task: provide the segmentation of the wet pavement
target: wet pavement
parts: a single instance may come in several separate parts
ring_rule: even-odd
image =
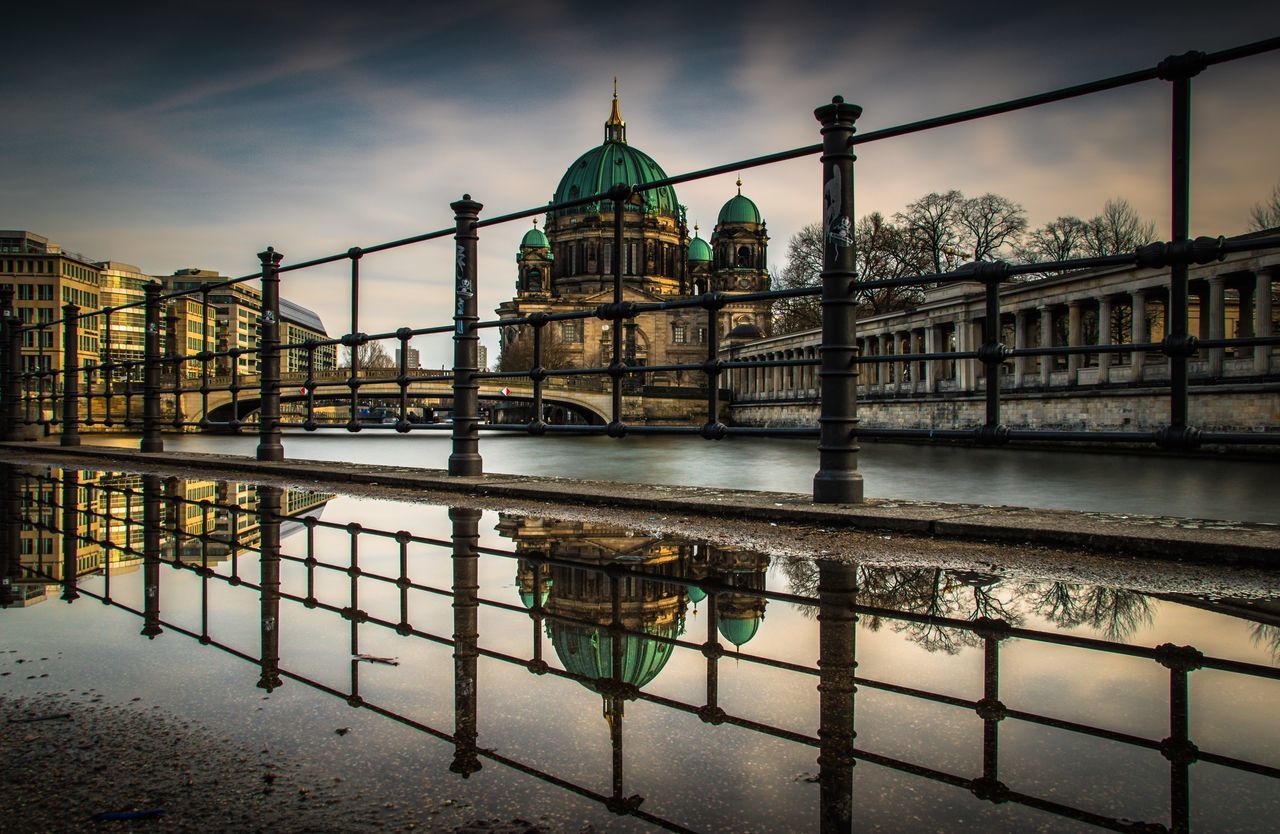
[[[38,774],[12,797],[59,784],[38,803],[6,798],[14,830],[77,829],[96,813],[166,811],[113,830],[409,830],[980,831],[1127,829],[1139,823],[1177,830],[1258,831],[1280,811],[1280,728],[1273,716],[1280,685],[1280,604],[1273,572],[1113,560],[1093,554],[889,534],[751,525],[480,498],[440,505],[366,487],[364,494],[132,473],[7,466],[1,516],[5,611],[0,611],[0,700],[6,773]]]

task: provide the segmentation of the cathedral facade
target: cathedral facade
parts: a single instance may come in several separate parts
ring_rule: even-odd
[[[623,301],[640,303],[688,298],[712,291],[751,292],[769,289],[766,225],[755,203],[741,193],[741,180],[736,194],[724,204],[708,242],[695,225],[693,238],[688,235],[687,208],[678,201],[674,188],[665,187],[638,193],[625,205],[622,255]],[[613,201],[603,201],[547,213],[542,230],[535,225],[525,235],[517,253],[516,295],[496,310],[502,320],[535,314],[588,311],[613,301],[614,215]],[[604,142],[579,156],[563,175],[551,201],[557,203],[604,192],[619,184],[633,185],[662,179],[668,176],[652,158],[628,143],[615,89],[611,113],[604,127]],[[708,340],[706,312],[699,307],[683,311],[640,313],[625,332],[624,357],[634,356],[636,365],[696,364],[705,361]],[[611,322],[589,318],[548,323],[543,337],[545,367],[603,367],[612,360]],[[718,334],[754,338],[769,335],[769,301],[746,301],[726,304],[718,313]],[[502,328],[503,369],[528,369],[531,338],[527,327]],[[700,371],[649,374],[645,381],[651,385],[696,385],[704,379]]]

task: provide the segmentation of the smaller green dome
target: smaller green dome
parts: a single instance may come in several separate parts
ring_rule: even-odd
[[[749,619],[733,619],[723,618],[718,621],[717,626],[721,635],[736,646],[740,647],[752,639],[758,630],[760,622],[758,618],[753,617]]]
[[[696,604],[707,598],[707,595],[701,587],[695,585],[686,587],[688,599],[695,604]]]
[[[520,244],[521,248],[531,247],[540,248],[549,248],[549,243],[548,239],[542,230],[538,229],[535,224],[533,228],[526,232]]]
[[[719,224],[731,223],[760,224],[762,221],[759,209],[753,201],[739,193],[726,202],[719,213],[718,220]]]
[[[708,243],[699,237],[695,237],[689,241],[688,248],[688,261],[693,262],[708,262],[712,260],[712,251]]]

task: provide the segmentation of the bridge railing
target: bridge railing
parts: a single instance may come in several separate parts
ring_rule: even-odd
[[[58,583],[67,602],[85,594],[114,606],[112,564],[119,559],[142,561],[143,609],[144,635],[153,637],[169,629],[227,651],[210,629],[210,583],[260,595],[263,624],[259,649],[232,651],[259,669],[258,685],[269,690],[291,679],[405,723],[413,723],[367,700],[360,690],[360,636],[375,631],[452,648],[459,667],[454,731],[432,733],[457,745],[456,759],[479,769],[477,756],[508,764],[476,742],[477,657],[583,684],[604,696],[615,748],[615,793],[596,797],[618,813],[632,813],[621,795],[623,704],[632,700],[695,717],[711,728],[725,726],[818,751],[823,770],[822,813],[851,811],[847,796],[854,761],[862,761],[970,792],[983,801],[1014,804],[1113,830],[1186,830],[1193,811],[1192,768],[1199,763],[1280,780],[1280,767],[1201,748],[1194,741],[1190,679],[1197,672],[1280,683],[1280,668],[1207,654],[1191,646],[1149,646],[1016,625],[993,608],[970,619],[903,604],[893,591],[894,570],[821,561],[789,591],[769,590],[737,561],[718,568],[715,554],[694,565],[686,556],[630,564],[575,558],[573,543],[521,541],[517,530],[513,549],[479,546],[479,509],[450,508],[450,538],[307,518],[296,520],[306,531],[289,545],[281,542],[281,489],[259,486],[254,506],[183,498],[156,475],[142,476],[141,488],[93,482],[68,469],[61,476],[11,473],[10,496],[24,496],[18,522],[61,538],[60,562],[27,564],[11,574]],[[1010,721],[1163,757],[1168,769],[1168,821],[1135,822],[1136,814],[1110,816],[1093,809],[1088,797],[1038,795],[1009,786],[999,743]],[[999,681],[1029,655],[1006,650],[1011,641],[1074,652],[1085,673],[1121,658],[1149,664],[1168,678],[1167,736],[1158,739],[1009,704]],[[855,628],[859,617],[964,637],[979,653],[980,698],[963,697],[857,673]],[[947,727],[982,725],[981,742],[973,747],[976,774],[889,755],[857,742],[853,724],[858,690],[880,691],[948,710]],[[594,678],[553,662],[543,638],[556,627],[586,632],[619,653],[624,643],[650,644],[705,664],[705,701],[700,704],[645,691],[646,684],[625,680],[619,655]],[[726,659],[815,682],[820,722],[815,735],[726,711],[719,699],[719,673]],[[283,603],[332,615],[351,624],[349,677],[343,685],[321,685],[289,670],[278,646]],[[816,665],[728,646],[717,621],[721,611],[768,604],[799,605],[819,614]],[[627,621],[621,601],[706,599],[705,638]],[[165,565],[197,574],[202,586],[199,632],[175,624],[195,617],[163,619],[160,568]],[[523,605],[482,596],[480,558],[509,560],[533,590]],[[527,653],[514,653],[499,627],[501,650],[484,645],[479,623],[500,616],[527,618],[532,638]],[[104,548],[102,591],[84,589],[76,565],[80,543]],[[414,566],[433,556],[451,559],[452,585],[423,582]],[[427,630],[413,619],[434,620],[432,602],[454,612],[452,633]],[[394,602],[376,614],[362,607],[377,591],[395,588]],[[305,571],[305,577],[281,584],[282,563]],[[261,533],[255,545],[240,535],[245,519]],[[258,576],[242,572],[241,553],[257,560]],[[547,589],[574,602],[568,612],[543,594]],[[95,536],[83,519],[95,519],[114,534]],[[13,518],[4,518],[9,539],[16,538]],[[347,543],[336,548],[321,536],[333,536]],[[326,580],[340,576],[350,579],[341,588]]]
[[[467,195],[452,205],[454,225],[414,236],[286,265],[272,247],[259,254],[261,273],[221,283],[225,286],[257,278],[262,285],[261,342],[256,347],[160,356],[160,300],[198,294],[207,314],[212,286],[161,295],[156,284],[147,288],[145,357],[139,361],[80,362],[78,328],[94,315],[106,317],[138,304],[87,312],[66,304],[62,320],[23,326],[14,315],[11,297],[0,299],[7,324],[3,391],[9,437],[30,426],[60,427],[63,444],[77,445],[81,406],[93,421],[92,401],[104,399],[107,425],[112,425],[113,385],[98,383],[142,374],[142,450],[161,450],[160,426],[239,429],[249,411],[258,411],[259,459],[283,460],[282,427],[317,430],[316,401],[337,392],[348,402],[347,431],[360,432],[361,387],[384,382],[363,373],[361,347],[389,340],[400,347],[395,430],[450,430],[453,446],[447,470],[460,477],[481,475],[479,381],[527,378],[532,386],[533,418],[525,425],[493,425],[486,428],[530,433],[687,434],[715,440],[735,435],[805,436],[818,439],[819,465],[813,484],[815,502],[862,501],[862,480],[857,468],[858,438],[954,439],[996,446],[1018,441],[1147,444],[1170,450],[1191,450],[1203,444],[1280,444],[1280,432],[1203,432],[1189,418],[1188,358],[1197,350],[1280,345],[1280,335],[1259,332],[1250,337],[1197,339],[1189,334],[1188,268],[1236,253],[1280,249],[1280,236],[1190,239],[1191,79],[1210,67],[1280,49],[1279,37],[1213,53],[1187,52],[1134,72],[856,135],[861,108],[838,97],[814,111],[821,128],[822,142],[647,182],[618,185],[604,192],[480,220],[482,205]],[[948,272],[884,280],[860,280],[854,268],[854,151],[859,146],[1158,80],[1171,85],[1171,240],[1116,254],[1029,264],[978,261]],[[814,155],[819,157],[823,186],[813,202],[823,216],[823,267],[820,286],[746,293],[715,291],[661,301],[628,301],[623,259],[628,201],[651,190]],[[1068,357],[1085,354],[1157,354],[1167,359],[1169,413],[1165,426],[1149,431],[1011,429],[1002,422],[1001,385],[986,384],[984,421],[970,428],[862,428],[857,417],[857,376],[861,365],[970,359],[983,365],[988,380],[999,379],[999,367],[1009,358]],[[581,206],[613,209],[612,300],[593,309],[481,320],[477,308],[479,230]],[[1131,266],[1169,268],[1166,336],[1159,342],[1011,348],[1002,343],[1000,286],[1025,276],[1086,268]],[[982,343],[975,349],[860,356],[857,345],[857,297],[875,290],[957,283],[980,282],[986,290]],[[454,242],[454,314],[450,323],[369,334],[360,331],[361,263],[365,256],[451,236]],[[818,358],[727,360],[719,357],[721,337],[717,314],[732,302],[768,302],[797,297],[821,297],[822,337]],[[737,369],[818,367],[821,406],[817,426],[791,429],[729,426],[722,422],[722,375]],[[349,265],[350,325],[342,337],[281,344],[279,292],[282,275],[337,263]],[[707,405],[702,425],[628,425],[625,400],[651,375],[670,372],[702,374]],[[644,366],[636,357],[635,321],[640,314],[706,311],[706,357],[699,362]],[[408,368],[409,342],[415,337],[447,334],[453,337],[452,423],[415,423],[409,418],[413,384],[447,378]],[[550,378],[602,378],[611,392],[611,405],[604,426],[549,422],[545,419],[545,384]],[[611,323],[608,365],[593,367],[547,367],[547,325],[592,317]],[[489,372],[476,366],[480,331],[503,328],[531,328],[533,340],[530,368]],[[281,417],[280,355],[291,351],[304,353],[304,419],[294,422]],[[201,419],[184,420],[179,368],[200,363]],[[315,364],[318,350],[342,346],[350,353],[345,379],[322,377]],[[249,404],[239,402],[248,386],[236,378],[238,356],[256,355],[261,374]],[[63,369],[46,368],[44,350],[60,329],[63,335]],[[209,393],[230,394],[229,420],[209,420]],[[209,361],[231,358],[231,378],[219,388],[209,379]],[[27,332],[39,333],[33,369],[25,368],[20,341]],[[162,387],[160,373],[172,368],[173,388]],[[162,398],[170,400],[172,419],[162,420]],[[126,404],[124,427],[138,426]],[[127,401],[137,394],[131,381],[122,393]]]

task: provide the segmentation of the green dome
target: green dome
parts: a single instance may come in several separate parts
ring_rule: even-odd
[[[535,226],[526,232],[520,244],[521,248],[530,247],[549,248],[549,242],[545,234]]]
[[[552,621],[548,628],[553,645],[562,664],[567,671],[592,681],[613,679],[613,637],[605,626],[587,627]],[[629,634],[623,636],[621,667],[619,677],[624,682],[642,688],[655,678],[669,659],[673,649],[672,644]],[[662,636],[674,638],[675,633]]]
[[[706,598],[707,594],[699,586],[687,586],[686,590],[689,600],[695,604],[700,602]]]
[[[688,248],[688,260],[691,262],[708,262],[712,260],[712,251],[708,243],[699,237],[695,237],[689,241]]]
[[[560,202],[605,192],[618,184],[635,185],[666,178],[666,173],[653,159],[638,149],[619,141],[607,141],[602,145],[588,150],[569,167],[556,190],[553,201]],[[666,187],[641,192],[644,213],[677,217],[678,205],[674,188]],[[611,210],[611,202],[606,200],[601,202],[550,213],[552,216],[566,216]],[[627,204],[626,211],[636,211],[636,206]]]
[[[727,223],[740,224],[758,224],[762,223],[761,215],[756,205],[753,201],[739,193],[726,202],[719,213],[718,221],[721,225]]]
[[[733,619],[723,618],[718,621],[717,626],[720,633],[724,638],[736,646],[740,647],[752,639],[758,630],[760,619],[753,617],[749,619]]]

